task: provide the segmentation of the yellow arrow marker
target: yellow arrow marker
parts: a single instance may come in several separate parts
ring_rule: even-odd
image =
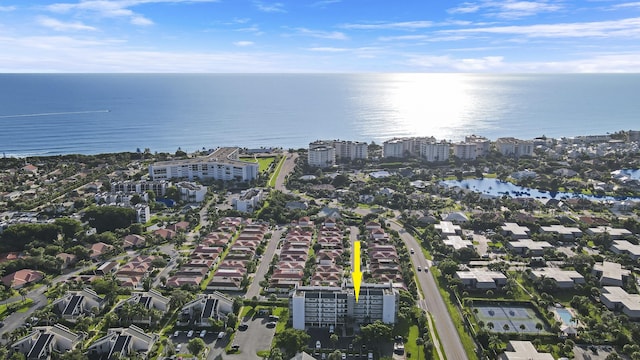
[[[360,248],[360,241],[354,241],[353,258],[353,263],[352,280],[354,287],[356,302],[358,302],[359,295],[362,278],[362,273],[360,269],[360,260],[361,262],[360,253],[361,253]]]

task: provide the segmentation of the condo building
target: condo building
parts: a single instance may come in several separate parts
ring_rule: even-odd
[[[507,137],[503,138],[498,138],[496,141],[496,147],[499,152],[506,156],[513,156],[517,157],[522,156],[533,156],[534,145],[532,141],[516,139],[512,137]]]
[[[309,144],[308,157],[308,165],[322,168],[329,167],[335,165],[336,159],[336,151],[331,142],[327,141],[316,141]]]
[[[344,283],[339,287],[313,286],[304,286],[296,287],[292,292],[289,304],[293,327],[302,330],[309,327],[343,326],[352,322],[356,325],[371,323],[380,320],[385,323],[390,324],[395,323],[398,306],[399,295],[397,290],[393,288],[392,284],[361,284],[358,302],[355,301],[354,289],[351,284]]]
[[[208,156],[189,159],[157,162],[149,166],[149,174],[153,180],[163,180],[175,178],[186,178],[190,180],[197,178],[203,179],[248,181],[256,179],[258,175],[258,163],[239,160],[239,148],[231,147],[224,147],[216,150]]]

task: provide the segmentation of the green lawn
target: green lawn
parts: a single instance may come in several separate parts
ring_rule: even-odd
[[[416,341],[419,336],[419,330],[417,325],[412,325],[409,329],[409,333],[407,338],[407,342],[405,344],[405,351],[407,354],[411,354],[411,359],[425,359],[424,351],[424,347],[416,345]]]
[[[268,186],[271,187],[275,187],[277,177],[286,159],[286,156],[282,156],[280,161],[276,167],[276,168],[271,177],[268,183]]]
[[[257,158],[251,157],[240,157],[240,160],[248,162],[257,162],[259,165],[259,172],[263,172],[267,170],[272,163],[276,160],[276,156],[273,156],[269,157],[260,157],[256,159]]]

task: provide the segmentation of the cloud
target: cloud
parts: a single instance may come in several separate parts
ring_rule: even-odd
[[[345,23],[339,27],[347,29],[370,30],[413,30],[427,28],[434,26],[434,23],[430,21],[406,21],[404,22],[397,22],[375,23],[346,24]]]
[[[612,6],[613,9],[617,9],[634,8],[640,8],[640,2],[628,2],[630,3],[625,3],[617,4]]]
[[[15,10],[18,8],[15,6],[0,6],[0,12],[10,12]]]
[[[317,1],[312,4],[311,3],[311,7],[325,7],[328,5],[336,3],[339,3],[343,0],[319,0],[321,1]]]
[[[593,37],[605,38],[614,37],[640,37],[640,17],[617,20],[575,23],[540,24],[517,26],[503,26],[474,28],[450,30],[443,30],[442,33],[457,34],[480,33],[515,35],[520,35],[532,38],[570,38]]]
[[[535,1],[522,1],[510,0],[504,1],[484,0],[477,2],[465,2],[458,6],[448,10],[449,13],[456,14],[464,14],[482,12],[486,15],[494,17],[509,19],[514,19],[531,16],[541,13],[548,12],[555,12],[564,8],[562,5],[545,0]]]
[[[453,58],[447,55],[443,56],[410,56],[409,64],[422,68],[433,69],[437,71],[449,71],[451,70],[459,72],[484,72],[498,70],[504,67],[504,58],[501,56],[489,56],[478,58],[467,58],[459,59]]]
[[[104,0],[81,0],[76,3],[55,3],[44,7],[49,11],[56,13],[68,13],[72,12],[83,13],[89,13],[94,14],[100,17],[111,18],[127,18],[132,24],[142,26],[152,25],[153,21],[140,14],[134,12],[131,8],[140,5],[158,3],[195,3],[216,2],[219,0],[114,0],[110,1]]]
[[[36,19],[39,25],[52,29],[56,31],[95,31],[98,30],[94,27],[86,25],[80,22],[63,22],[59,20],[49,17],[43,16]]]
[[[325,52],[334,53],[350,51],[351,49],[346,48],[328,47],[314,47],[312,48],[307,48],[306,50],[310,51],[319,52]]]
[[[265,3],[261,1],[254,1],[254,4],[259,11],[270,13],[286,13],[286,10],[284,8],[284,4],[279,2],[277,3]]]
[[[339,40],[347,40],[348,38],[344,33],[336,31],[331,31],[313,30],[305,28],[296,28],[298,35],[308,36],[316,38],[328,39]]]
[[[238,41],[233,43],[236,46],[241,47],[245,47],[254,45],[254,42],[250,41]]]

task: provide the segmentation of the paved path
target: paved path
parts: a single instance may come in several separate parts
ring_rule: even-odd
[[[426,270],[420,272],[416,271],[417,277],[421,287],[425,301],[418,304],[426,304],[427,309],[433,316],[437,332],[446,354],[447,359],[452,359],[461,360],[468,359],[456,328],[431,273],[426,271],[431,265],[431,262],[426,259],[421,251],[416,250],[415,254],[411,255],[412,261],[415,267],[420,266]],[[389,221],[390,228],[397,231],[407,248],[421,249],[419,242],[394,221]]]
[[[253,279],[246,293],[245,298],[251,299],[255,296],[260,297],[260,287],[259,283],[263,280],[268,270],[272,260],[277,248],[279,242],[285,229],[281,229],[273,232],[271,239],[270,239],[263,255],[260,261]]]
[[[285,193],[290,193],[290,191],[286,189],[285,184],[286,177],[292,172],[295,166],[296,160],[298,156],[298,153],[283,153],[286,157],[285,161],[279,173],[277,179],[276,177],[275,189],[281,191]]]

